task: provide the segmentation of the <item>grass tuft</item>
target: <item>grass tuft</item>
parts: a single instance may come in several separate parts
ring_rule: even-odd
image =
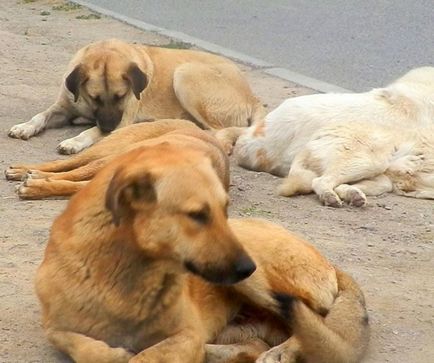
[[[58,11],[72,11],[77,10],[82,8],[82,6],[81,5],[70,2],[66,2],[66,3],[58,5],[53,6],[52,9]]]
[[[160,47],[174,49],[189,49],[193,47],[194,46],[190,43],[179,41],[175,41],[171,39],[169,43],[161,45],[160,46]]]

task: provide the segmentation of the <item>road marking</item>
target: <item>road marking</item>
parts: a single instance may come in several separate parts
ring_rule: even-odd
[[[116,19],[140,29],[153,32],[178,40],[189,43],[211,52],[220,54],[232,59],[261,68],[266,73],[314,90],[325,93],[331,92],[338,93],[350,93],[351,91],[329,83],[303,75],[285,68],[277,67],[273,64],[268,62],[218,45],[189,35],[184,33],[175,31],[150,24],[118,13],[93,4],[87,1],[79,0],[73,0],[72,2],[82,5],[96,12]]]

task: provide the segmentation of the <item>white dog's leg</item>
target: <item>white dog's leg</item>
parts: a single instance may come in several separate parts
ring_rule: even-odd
[[[335,188],[335,192],[339,195],[339,197],[351,205],[359,207],[366,205],[366,196],[377,196],[386,193],[391,192],[393,189],[392,183],[388,177],[382,174],[374,178],[365,180],[351,185],[347,184],[342,184]]]
[[[342,184],[335,188],[335,192],[337,193],[339,197],[350,205],[352,206],[359,207],[365,206],[367,202],[366,195],[357,187],[353,185],[346,184]]]
[[[92,127],[92,128],[85,130],[75,137],[65,140],[58,145],[57,149],[59,153],[64,154],[75,154],[99,141],[103,136],[101,132],[98,127]]]
[[[420,199],[434,199],[434,189],[430,189],[432,190],[419,190],[408,192],[407,192],[400,190],[395,190],[396,194],[403,196],[415,198]]]
[[[65,123],[75,116],[67,109],[63,107],[57,103],[56,103],[51,106],[45,111],[38,114],[33,117],[30,121],[13,126],[10,130],[8,134],[10,137],[22,139],[26,140],[33,136],[38,134],[46,128],[56,123]]]
[[[374,178],[384,173],[388,165],[387,157],[388,153],[377,154],[376,158],[372,158],[369,154],[365,156],[363,151],[359,151],[356,155],[349,155],[349,153],[337,153],[332,157],[327,156],[327,160],[321,163],[327,165],[322,175],[312,181],[312,188],[326,206],[338,207],[342,206],[342,202],[339,196],[335,191],[336,187],[342,184],[351,184]],[[352,191],[355,204],[363,205],[362,199],[366,199],[360,193],[361,189],[355,191],[357,192]]]
[[[320,176],[322,177],[315,178],[312,182],[312,187],[313,191],[317,194],[322,203],[326,206],[330,206],[338,208],[342,206],[342,202],[338,195],[333,189],[341,182],[334,177],[330,176]]]
[[[292,164],[288,175],[278,189],[278,193],[283,196],[289,197],[294,195],[301,194],[308,194],[313,191],[312,186],[312,182],[318,175],[313,171],[306,168],[308,164],[306,160],[310,155],[308,151],[304,151],[296,155]]]

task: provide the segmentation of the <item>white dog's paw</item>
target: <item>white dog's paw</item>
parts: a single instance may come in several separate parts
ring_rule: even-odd
[[[86,148],[87,145],[78,140],[74,139],[76,138],[73,138],[62,141],[57,147],[57,151],[61,154],[75,154]]]
[[[353,188],[347,192],[346,199],[345,199],[348,203],[350,205],[356,207],[362,207],[366,205],[367,201],[366,195],[360,190],[357,188]]]
[[[342,202],[337,194],[331,191],[327,191],[320,195],[320,199],[325,206],[329,206],[331,207],[338,208],[342,207],[343,203]]]
[[[293,350],[287,348],[286,344],[284,343],[271,349],[266,352],[262,353],[256,361],[256,363],[296,363],[297,358]]]
[[[9,137],[26,140],[35,135],[40,131],[34,126],[34,125],[26,123],[22,123],[14,126],[9,130],[8,135]]]

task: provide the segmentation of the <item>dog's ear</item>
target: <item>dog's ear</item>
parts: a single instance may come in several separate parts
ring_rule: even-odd
[[[140,93],[145,89],[148,84],[148,79],[146,74],[140,70],[140,69],[136,63],[131,63],[129,67],[127,72],[124,77],[126,79],[130,82],[133,92],[138,101],[139,99],[140,101]]]
[[[81,65],[77,65],[71,73],[66,77],[65,82],[66,87],[74,96],[74,102],[77,102],[79,95],[80,86],[86,81],[86,76],[85,78],[84,72]]]
[[[122,218],[131,212],[140,208],[144,203],[148,204],[156,202],[157,198],[156,192],[154,186],[155,181],[153,176],[147,172],[137,175],[126,175],[121,169],[115,173],[109,185],[106,193],[105,204],[106,208],[111,212],[113,223],[117,226],[119,226]]]

